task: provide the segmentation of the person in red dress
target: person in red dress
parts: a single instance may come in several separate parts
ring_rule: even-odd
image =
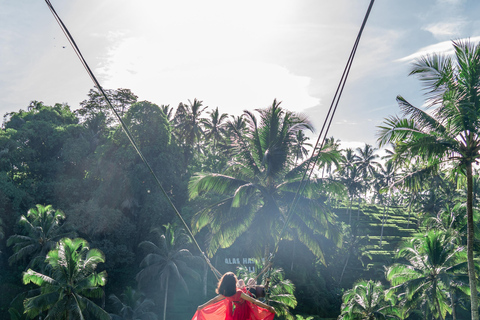
[[[275,310],[274,308],[255,299],[246,294],[240,289],[236,287],[237,281],[236,275],[231,272],[226,272],[219,281],[216,291],[218,295],[204,304],[199,306],[192,320],[273,320],[275,315]]]

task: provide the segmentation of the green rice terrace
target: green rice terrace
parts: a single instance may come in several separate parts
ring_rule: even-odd
[[[360,210],[355,204],[351,209],[352,214],[350,216],[348,208],[342,207],[333,209],[340,221],[348,224],[350,220],[355,225],[358,231],[358,247],[362,248],[362,252],[364,265],[366,271],[382,271],[384,267],[392,263],[397,250],[400,244],[406,241],[419,231],[418,226],[418,220],[413,213],[409,213],[402,207],[393,207],[385,208],[380,206],[367,204],[360,206]]]

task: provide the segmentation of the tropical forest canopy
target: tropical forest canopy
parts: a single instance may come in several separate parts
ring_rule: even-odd
[[[169,197],[164,196],[101,93],[93,88],[75,110],[65,104],[47,105],[35,100],[25,109],[6,114],[0,136],[0,319],[26,319],[49,316],[58,319],[190,319],[198,306],[213,296],[216,279],[204,260],[205,256],[219,272],[233,271],[246,282],[258,276],[257,283],[267,285],[266,302],[275,307],[278,319],[467,319],[478,315],[476,272],[478,268],[478,214],[479,178],[475,161],[479,158],[480,70],[480,47],[467,43],[454,43],[455,56],[428,56],[418,60],[411,70],[428,90],[428,109],[414,107],[405,97],[397,97],[403,115],[386,119],[379,129],[379,146],[365,145],[355,149],[342,149],[340,141],[331,136],[317,147],[309,138],[314,130],[308,118],[284,109],[278,100],[236,117],[204,105],[198,98],[171,106],[142,101],[128,89],[106,90],[106,94]],[[168,200],[179,210],[206,256],[199,251]],[[316,168],[311,175],[304,172],[315,162]]]

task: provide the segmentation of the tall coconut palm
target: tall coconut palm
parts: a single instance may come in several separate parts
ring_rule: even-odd
[[[375,320],[400,319],[400,313],[398,309],[394,307],[392,301],[385,299],[384,289],[380,281],[375,282],[371,280],[367,281],[363,280],[359,280],[353,285],[352,289],[347,290],[344,294],[341,313],[338,319],[341,320]]]
[[[97,249],[90,249],[88,243],[83,239],[78,238],[74,239],[64,238],[57,243],[56,248],[48,253],[46,260],[49,267],[49,274],[43,274],[29,269],[23,275],[24,284],[32,283],[40,287],[41,293],[24,301],[25,313],[31,318],[38,316],[42,311],[47,313],[46,319],[79,319],[90,318],[110,320],[109,314],[88,298],[102,298],[104,293],[102,288],[106,283],[106,270],[96,274],[95,270],[98,264],[105,261],[103,253]]]
[[[237,116],[230,116],[231,118],[226,122],[225,127],[225,144],[221,146],[223,150],[228,158],[233,158],[236,154],[234,146],[236,142],[236,136],[245,136],[247,133],[247,122],[244,114]]]
[[[335,140],[336,139],[332,136],[333,137],[327,138],[325,139],[324,144],[325,147],[330,148],[334,150],[340,150],[340,141],[339,139]],[[326,163],[323,165],[321,177],[325,177],[327,173],[329,176],[336,168],[333,163]]]
[[[244,114],[237,116],[231,116],[231,119],[227,121],[227,129],[229,132],[228,136],[232,136],[233,140],[235,135],[238,135],[239,131],[240,132],[242,133],[246,131],[247,127],[247,122]]]
[[[44,206],[37,203],[36,208],[31,209],[27,212],[27,216],[22,215],[18,223],[23,227],[24,233],[23,235],[16,234],[9,237],[7,241],[8,246],[13,246],[14,253],[9,259],[10,264],[26,259],[30,259],[26,269],[33,267],[39,267],[43,266],[47,252],[53,248],[58,240],[67,235],[67,233],[63,232],[62,223],[65,218],[65,214],[61,210],[56,210],[50,205]]]
[[[196,279],[200,279],[199,274],[190,266],[196,263],[202,265],[203,260],[199,257],[192,256],[191,252],[183,247],[189,240],[188,236],[181,229],[167,223],[164,233],[158,228],[152,230],[155,240],[154,242],[150,241],[143,241],[138,245],[148,252],[141,262],[140,266],[142,269],[136,276],[140,288],[146,288],[150,286],[159,284],[164,293],[163,319],[166,320],[166,314],[170,281],[180,284],[187,292],[189,292],[185,277]]]
[[[161,105],[160,107],[162,111],[165,115],[167,120],[170,122],[172,122],[174,119],[173,108],[168,105]]]
[[[216,108],[209,112],[206,112],[209,114],[209,118],[203,119],[202,123],[204,128],[205,134],[205,138],[212,141],[213,150],[215,153],[217,146],[218,142],[222,141],[224,137],[225,131],[225,122],[229,116],[225,113],[220,114],[217,106]]]
[[[246,234],[250,240],[251,248],[259,255],[265,254],[278,240],[279,229],[283,227],[289,206],[292,202],[301,179],[305,162],[294,168],[294,158],[291,152],[295,135],[298,130],[311,130],[311,126],[306,119],[281,108],[280,103],[275,100],[270,108],[258,110],[260,116],[259,120],[252,112],[244,112],[249,127],[247,133],[239,132],[232,126],[232,144],[235,149],[236,156],[224,174],[208,173],[197,173],[189,183],[190,198],[195,198],[206,191],[223,195],[224,199],[196,214],[193,223],[195,229],[199,230],[208,226],[211,236],[207,253],[212,256],[219,247],[229,247],[241,235]],[[325,208],[322,192],[329,183],[324,179],[308,179],[304,192],[301,196],[289,225],[290,230],[285,239],[297,238],[306,245],[323,261],[323,255],[319,240],[320,233],[338,241],[338,235],[332,225],[334,216]],[[320,163],[331,162],[338,162],[339,154],[337,150],[323,149],[318,156]]]
[[[375,181],[373,185],[375,192],[374,197],[378,197],[379,201],[383,206],[383,214],[381,231],[380,240],[380,246],[382,246],[383,235],[384,227],[386,220],[386,215],[392,200],[391,201],[394,184],[397,178],[394,163],[391,161],[387,161],[384,166],[379,164],[377,172],[372,173]]]
[[[404,293],[404,305],[414,307],[423,301],[427,301],[429,307],[429,311],[438,319],[445,319],[446,313],[452,313],[452,306],[449,300],[449,293],[453,284],[458,284],[467,278],[467,269],[466,256],[464,247],[455,246],[454,239],[445,233],[435,230],[430,230],[426,234],[415,237],[405,243],[398,252],[397,257],[405,259],[406,263],[398,263],[391,266],[387,269],[386,277],[391,282],[392,287],[389,291],[389,295]],[[465,286],[468,286],[465,281]]]
[[[175,122],[176,134],[178,141],[182,143],[184,148],[185,165],[187,166],[191,159],[192,150],[200,151],[200,143],[204,134],[204,131],[202,125],[202,114],[207,107],[203,106],[202,101],[195,99],[192,103],[189,99],[188,104],[180,103],[176,111],[174,119]]]
[[[337,170],[339,176],[339,180],[344,185],[347,192],[348,200],[348,207],[347,212],[349,216],[349,222],[350,226],[352,223],[351,219],[353,202],[356,196],[360,204],[360,195],[363,190],[365,186],[363,182],[362,176],[357,163],[359,159],[357,155],[355,155],[353,149],[347,148],[342,156],[341,160],[340,165]]]
[[[400,96],[396,97],[406,118],[392,117],[386,120],[384,125],[381,129],[379,141],[381,145],[392,142],[397,145],[395,150],[399,154],[408,154],[414,157],[424,160],[427,165],[438,164],[438,160],[449,162],[466,176],[467,194],[467,244],[472,320],[479,320],[476,278],[474,259],[473,182],[472,165],[480,156],[480,137],[478,133],[480,129],[480,45],[473,45],[468,42],[454,41],[453,46],[455,51],[453,56],[446,56],[438,54],[427,55],[416,61],[410,74],[415,75],[424,83],[429,95],[427,103],[430,108],[428,112],[413,106]]]
[[[377,160],[379,157],[379,155],[374,153],[377,149],[366,143],[363,148],[358,147],[356,148],[357,156],[358,161],[357,162],[358,168],[363,178],[364,192],[364,199],[366,203],[368,192],[372,186],[372,181],[374,178],[376,172],[379,168],[380,164]],[[359,210],[360,208],[361,199],[359,196]]]
[[[452,235],[457,240],[458,244],[466,243],[466,206],[462,203],[458,203],[452,207],[447,204],[444,208],[440,210],[436,216],[427,217],[427,218],[423,220],[423,225],[427,230],[431,229],[436,230],[441,230]]]
[[[380,164],[377,160],[379,157],[379,155],[374,153],[377,149],[366,143],[363,148],[358,147],[356,148],[358,160],[357,162],[359,166],[359,168],[363,175],[365,179],[372,177],[378,168],[379,168]]]
[[[295,166],[299,160],[300,161],[304,159],[308,156],[309,152],[310,151],[306,148],[312,147],[312,144],[307,142],[310,138],[306,136],[303,130],[298,130],[295,136],[295,139],[293,145],[292,152],[294,153],[295,157]]]

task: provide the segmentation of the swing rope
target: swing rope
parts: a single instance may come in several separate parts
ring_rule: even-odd
[[[306,178],[308,173],[308,179],[309,181],[321,155],[320,152],[323,148],[341,97],[359,44],[361,37],[375,0],[371,0],[354,44],[338,85],[320,132],[317,139],[311,155],[308,160],[302,179],[297,189],[292,203],[287,212],[287,217],[277,239],[273,252],[268,258],[267,262],[261,272],[257,275],[256,279],[266,272],[270,275],[273,264],[273,259],[278,251],[280,241],[295,211],[296,206],[306,186]]]
[[[217,279],[218,281],[222,274],[213,266],[208,258],[202,250],[184,219],[182,217],[180,213],[171,200],[154,171],[142,153],[129,130],[120,116],[113,106],[110,100],[106,94],[92,71],[83,56],[79,48],[65,25],[56,12],[50,0],[45,0],[47,5],[55,18],[61,29],[67,38],[79,59],[96,87],[102,94],[111,110],[112,110],[115,116],[119,121],[131,144],[145,165],[168,202],[168,203],[182,223],[184,227],[187,231],[191,238]]]

